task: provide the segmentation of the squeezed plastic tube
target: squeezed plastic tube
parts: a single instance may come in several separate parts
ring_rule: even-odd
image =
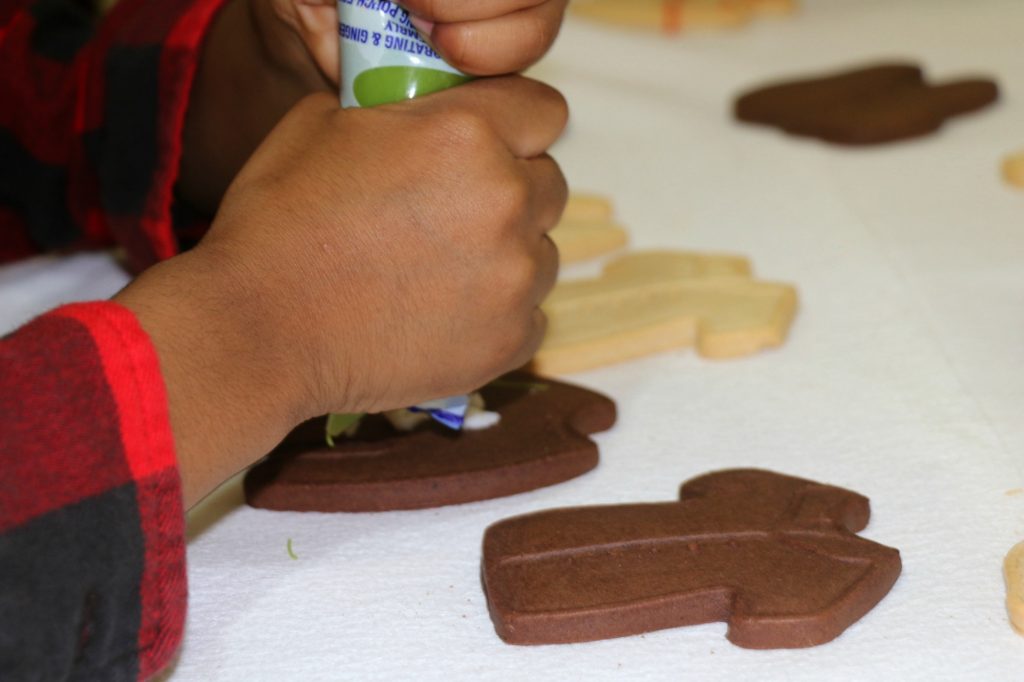
[[[432,93],[466,82],[472,78],[449,66],[422,38],[411,22],[409,13],[397,3],[386,0],[338,0],[339,32],[341,47],[341,102],[343,107],[365,107],[401,101]]]
[[[341,106],[346,107],[368,107],[411,99],[449,88],[472,79],[448,65],[422,38],[410,19],[409,13],[397,3],[387,0],[338,0],[339,34],[341,53]],[[469,396],[457,396],[423,404],[409,409],[418,412],[424,412],[440,423],[457,430],[462,428],[469,404]]]

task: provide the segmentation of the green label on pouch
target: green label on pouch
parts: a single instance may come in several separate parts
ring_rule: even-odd
[[[370,107],[382,104],[387,104],[414,98],[440,91],[472,80],[467,76],[429,68],[402,66],[385,66],[363,71],[354,79],[353,86],[356,99],[361,107]]]

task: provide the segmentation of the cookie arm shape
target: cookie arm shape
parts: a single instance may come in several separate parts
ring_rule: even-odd
[[[556,290],[543,307],[549,318],[548,333],[531,366],[539,373],[568,373],[692,345],[706,358],[727,358],[749,354],[765,348],[779,345],[784,341],[796,312],[797,300],[795,289],[787,285],[752,281],[739,278],[712,278],[676,281],[644,281],[629,285],[612,280],[570,283]]]
[[[992,80],[982,79],[970,79],[942,84],[932,87],[929,91],[929,103],[942,114],[943,118],[947,118],[972,112],[988,106],[998,100],[999,96],[998,86]]]
[[[749,278],[753,275],[748,259],[740,256],[686,252],[660,251],[646,251],[626,255],[606,265],[603,271],[603,279],[625,282],[666,281],[685,279],[706,279],[714,277],[726,277]]]
[[[605,197],[600,195],[574,192],[569,195],[563,214],[562,219],[566,221],[593,222],[611,222],[613,215],[613,207],[611,201]]]
[[[889,592],[901,573],[902,567],[899,551],[855,536],[813,532],[780,535],[780,541],[802,551],[827,557],[837,568],[831,573],[823,573],[814,579],[802,578],[803,588],[809,591],[820,590],[832,598],[810,606],[801,599],[784,600],[766,609],[743,591],[738,594],[728,621],[727,639],[738,646],[755,649],[800,648],[817,646],[833,640],[874,608]],[[856,577],[843,576],[836,580],[840,566],[854,571]]]
[[[568,264],[588,260],[622,249],[627,243],[628,239],[626,231],[618,224],[605,220],[600,221],[592,220],[584,221],[565,218],[548,234],[558,248],[561,264]]]
[[[709,283],[707,289],[714,292],[715,300],[722,300],[716,306],[714,312],[702,317],[698,333],[697,350],[704,357],[719,359],[748,355],[763,349],[781,345],[785,339],[797,310],[797,298],[795,289],[789,285],[761,282],[752,282],[742,286],[738,285],[714,287]],[[710,299],[711,293],[704,293]]]
[[[851,145],[874,144],[910,139],[930,134],[941,128],[948,119],[976,111],[992,104],[998,97],[998,89],[994,82],[978,79],[952,82],[936,86],[922,83],[918,86],[893,90],[851,107],[846,115],[816,122],[809,134],[834,143]]]

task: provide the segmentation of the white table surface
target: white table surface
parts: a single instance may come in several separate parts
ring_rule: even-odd
[[[1024,194],[1001,184],[997,166],[1002,155],[1024,145],[1024,3],[1019,0],[805,0],[805,12],[794,19],[763,21],[741,31],[704,33],[668,39],[569,21],[556,48],[535,73],[564,90],[574,108],[571,130],[555,151],[574,188],[611,194],[636,246],[745,253],[763,278],[792,282],[801,290],[801,311],[785,347],[745,359],[711,363],[684,351],[574,376],[574,381],[609,393],[620,405],[620,425],[600,437],[600,468],[566,484],[504,499],[427,511],[356,515],[272,513],[243,507],[236,479],[190,515],[190,605],[186,641],[170,680],[633,680],[1020,680],[1024,674],[1024,641],[1006,624],[1001,559],[1024,529],[1024,381]],[[720,623],[581,645],[522,648],[505,645],[494,635],[479,582],[480,539],[487,524],[515,514],[559,506],[673,499],[681,481],[711,469],[754,465],[848,487],[871,497],[874,515],[865,536],[902,550],[904,574],[880,605],[833,643],[809,650],[750,652],[727,643]],[[994,110],[955,121],[935,137],[873,149],[846,150],[733,123],[727,113],[736,91],[764,80],[888,57],[918,58],[937,79],[970,73],[992,74],[1002,86],[1003,100]],[[126,281],[107,256],[39,259],[0,269],[0,331],[61,301],[108,296]]]

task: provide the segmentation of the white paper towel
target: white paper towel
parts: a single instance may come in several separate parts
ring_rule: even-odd
[[[241,507],[237,480],[192,515],[189,549],[190,607],[185,647],[170,680],[690,680],[1020,680],[1024,672],[1024,642],[1006,623],[1000,567],[1003,554],[1024,536],[1024,494],[1008,494],[1024,481],[1024,195],[1004,187],[996,175],[1000,156],[1023,145],[1021,42],[1024,4],[1017,0],[805,0],[805,12],[792,19],[761,21],[744,30],[666,38],[568,21],[558,46],[535,73],[566,91],[573,111],[571,130],[555,151],[574,188],[609,193],[636,246],[736,252],[750,256],[760,277],[798,284],[802,307],[789,342],[779,350],[736,361],[709,362],[682,351],[577,376],[573,380],[609,393],[621,408],[617,429],[599,437],[603,462],[596,471],[566,484],[506,499],[429,511],[357,515],[271,513]],[[873,518],[864,536],[901,549],[905,571],[888,598],[835,642],[806,651],[747,651],[728,644],[720,623],[573,646],[515,648],[501,643],[491,627],[479,579],[480,541],[486,525],[513,514],[566,505],[674,499],[680,482],[711,469],[754,465],[847,487],[871,497]],[[728,113],[734,94],[765,79],[841,67],[878,58],[917,58],[936,79],[971,73],[992,74],[1002,85],[1003,100],[994,110],[952,121],[935,137],[873,149],[847,150],[732,123]],[[0,269],[0,322],[10,326],[28,315],[10,296],[36,295],[7,275]],[[81,280],[96,281],[96,260],[77,260]],[[55,302],[51,291],[31,301],[41,308]],[[109,265],[109,290],[120,282]]]

